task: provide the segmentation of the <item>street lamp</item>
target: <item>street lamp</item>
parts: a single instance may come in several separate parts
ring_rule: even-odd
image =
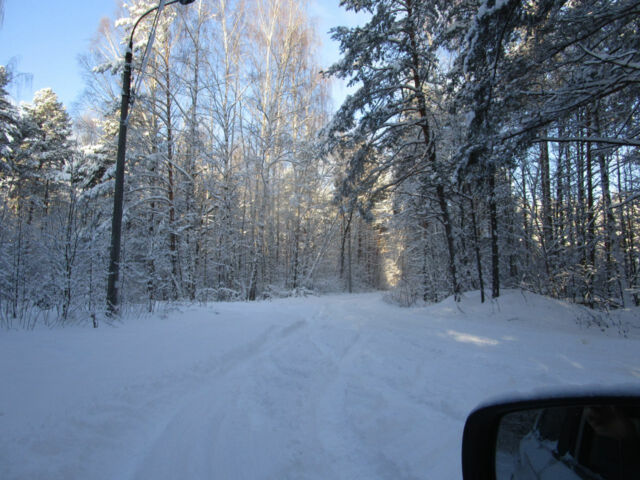
[[[125,56],[119,130],[116,165],[114,200],[111,237],[110,260],[108,274],[107,297],[107,314],[111,316],[118,313],[118,298],[117,283],[119,275],[119,269],[123,206],[125,158],[126,141],[128,118],[128,111],[131,94],[131,82],[133,51],[133,39],[135,30],[142,19],[152,12],[158,10],[159,15],[163,7],[177,3],[188,5],[196,0],[173,0],[165,3],[161,0],[160,4],[150,9],[138,18],[131,32]],[[153,43],[153,31],[148,43]]]

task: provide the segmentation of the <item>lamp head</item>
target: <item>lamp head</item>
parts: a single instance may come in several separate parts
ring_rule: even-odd
[[[179,0],[179,3],[182,5],[187,5],[194,2],[196,0]]]

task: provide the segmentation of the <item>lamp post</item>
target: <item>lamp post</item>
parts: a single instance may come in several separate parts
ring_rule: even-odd
[[[161,1],[160,4],[150,9],[138,18],[131,32],[125,56],[125,60],[120,114],[120,120],[117,152],[113,211],[112,220],[111,241],[107,288],[107,314],[111,316],[118,313],[118,307],[119,303],[117,285],[119,270],[123,208],[125,157],[127,131],[131,90],[131,82],[133,51],[133,39],[135,30],[142,19],[152,12],[172,4],[179,3],[186,6],[196,0],[173,0],[168,2]]]

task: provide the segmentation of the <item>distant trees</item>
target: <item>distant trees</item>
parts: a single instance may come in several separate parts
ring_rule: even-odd
[[[328,119],[326,85],[314,60],[315,38],[300,4],[294,0],[262,0],[249,3],[221,0],[212,4],[201,2],[188,9],[164,12],[158,23],[155,42],[142,77],[140,63],[151,25],[140,24],[134,39],[134,69],[135,99],[129,120],[120,289],[125,309],[138,305],[152,311],[157,301],[249,300],[304,292],[310,289],[339,290],[339,220],[333,194],[334,164],[325,157],[317,135]],[[87,92],[90,109],[78,122],[73,142],[69,118],[51,91],[40,92],[21,112],[13,111],[11,102],[3,103],[2,132],[10,141],[1,143],[9,167],[3,168],[2,199],[8,227],[2,233],[13,250],[5,249],[7,298],[2,300],[4,325],[13,325],[18,303],[62,321],[99,316],[104,309],[105,246],[111,212],[121,59],[120,43],[141,13],[153,6],[153,2],[138,1],[125,5],[116,23],[102,23],[92,51],[82,60],[91,71]],[[368,238],[366,226],[351,230],[354,273],[365,262],[374,263],[375,239]],[[371,266],[364,267],[368,277],[351,281],[353,289],[380,284]],[[44,302],[35,291],[49,292]],[[47,264],[46,275],[37,276]]]
[[[128,242],[135,242],[135,257],[127,257],[131,286],[127,291],[135,298],[146,295],[150,309],[155,301],[171,299],[257,299],[282,291],[313,287],[319,259],[330,258],[321,251],[331,224],[316,220],[330,205],[330,166],[319,157],[315,144],[318,131],[326,119],[325,86],[313,58],[314,38],[299,2],[291,0],[254,1],[250,3],[221,0],[211,5],[202,4],[184,11],[175,11],[173,19],[166,18],[159,26],[156,41],[131,119],[132,132],[127,157],[134,159],[127,177],[129,213]],[[134,3],[118,25],[127,26],[146,6]],[[119,67],[117,58],[105,58],[99,72],[108,73]],[[140,29],[141,40],[147,35]]]

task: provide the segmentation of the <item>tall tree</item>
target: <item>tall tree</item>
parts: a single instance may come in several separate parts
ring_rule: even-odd
[[[346,192],[351,195],[367,192],[369,206],[373,205],[379,193],[393,188],[409,178],[418,176],[426,189],[433,190],[443,227],[447,251],[450,291],[458,298],[460,290],[456,267],[455,241],[448,201],[449,178],[444,160],[437,155],[437,136],[434,128],[437,64],[436,46],[432,40],[439,14],[436,2],[421,2],[413,0],[385,1],[345,1],[341,4],[348,9],[368,12],[372,17],[365,26],[350,29],[342,27],[333,30],[333,38],[339,41],[343,58],[328,70],[329,74],[348,79],[351,85],[359,89],[344,102],[328,130],[330,148],[341,145],[356,149],[351,159],[346,180]],[[393,173],[394,178],[390,182],[388,176]]]

